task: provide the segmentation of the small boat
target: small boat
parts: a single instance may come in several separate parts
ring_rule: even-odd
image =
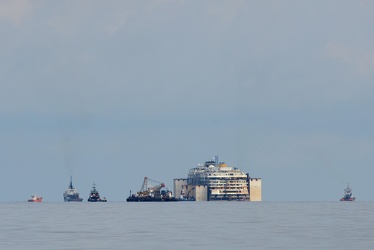
[[[105,197],[102,199],[101,199],[98,191],[97,191],[95,183],[94,183],[88,199],[88,202],[107,202],[107,199]]]
[[[340,199],[340,201],[354,201],[356,198],[352,196],[352,191],[350,187],[349,188],[349,184],[347,184],[347,188],[344,189],[344,193],[345,191],[343,198]]]
[[[35,194],[31,195],[31,199],[28,199],[28,202],[42,202],[42,197],[41,196],[33,195]]]

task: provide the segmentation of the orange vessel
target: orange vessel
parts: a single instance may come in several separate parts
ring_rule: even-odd
[[[42,197],[41,196],[33,195],[32,194],[31,199],[28,199],[28,202],[42,202]]]

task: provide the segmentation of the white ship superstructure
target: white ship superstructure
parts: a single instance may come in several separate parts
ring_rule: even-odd
[[[208,161],[203,164],[199,164],[196,168],[191,169],[188,174],[187,185],[191,187],[203,186],[207,187],[208,194],[207,195],[207,200],[250,200],[249,187],[249,175],[241,171],[240,169],[228,166],[223,162],[218,163],[218,157],[215,157],[215,161]]]

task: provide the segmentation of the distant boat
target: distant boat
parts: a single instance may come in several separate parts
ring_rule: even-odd
[[[340,199],[340,201],[354,201],[356,198],[352,196],[352,191],[350,187],[349,188],[349,184],[347,184],[347,188],[344,189],[344,194],[343,198]]]
[[[65,191],[63,195],[65,203],[66,202],[82,202],[83,198],[80,198],[79,195],[78,191],[73,187],[72,181],[72,177],[71,175],[70,181],[70,185],[69,185],[67,190]]]
[[[107,202],[107,199],[105,197],[102,199],[101,199],[98,191],[97,191],[95,183],[94,183],[88,199],[88,202]]]
[[[28,199],[28,202],[42,202],[42,198],[43,197],[39,196],[33,194],[31,197],[31,199]]]

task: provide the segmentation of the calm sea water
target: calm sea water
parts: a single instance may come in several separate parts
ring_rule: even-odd
[[[119,202],[97,203],[51,203],[47,202],[39,203],[16,202],[14,203],[0,203],[0,249],[340,249],[374,249],[374,202],[260,202],[256,203],[244,202],[189,202],[167,203],[133,203]]]

